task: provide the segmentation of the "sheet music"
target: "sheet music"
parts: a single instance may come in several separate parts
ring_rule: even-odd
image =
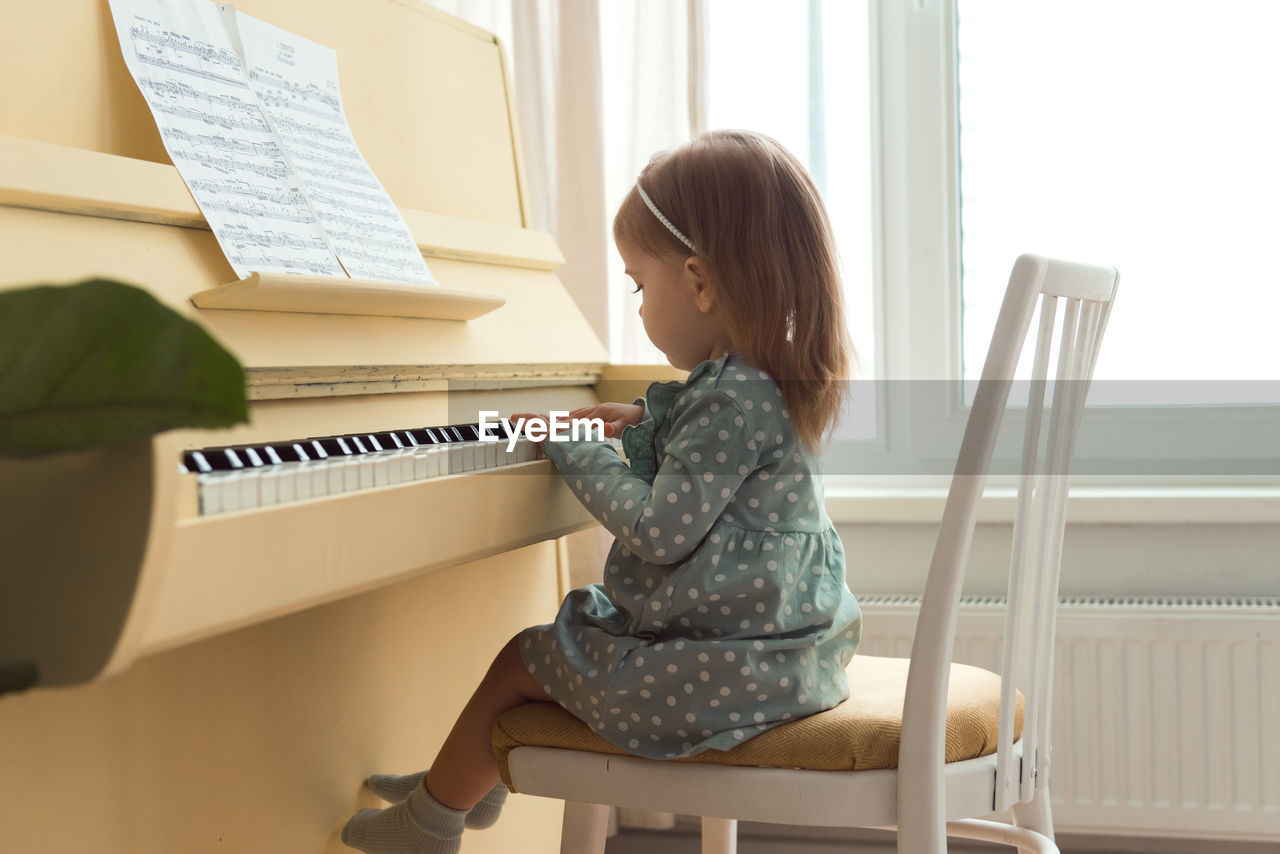
[[[335,51],[232,9],[228,3],[220,7],[234,14],[249,83],[284,148],[285,156],[306,185],[313,210],[328,235],[339,260],[353,278],[434,284],[416,244],[401,215],[359,151],[342,108]]]
[[[162,0],[110,0],[124,58],[154,116],[167,152],[184,179],[238,277],[254,272],[344,275],[306,198],[302,183],[288,166],[281,145],[258,104],[217,8],[207,2],[173,3]]]
[[[206,0],[109,0],[125,62],[153,113],[166,149],[187,184],[238,277],[254,272],[307,274],[435,284],[400,214],[357,150],[340,105],[335,52]]]

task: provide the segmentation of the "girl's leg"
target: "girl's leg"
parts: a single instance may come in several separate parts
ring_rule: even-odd
[[[512,638],[496,656],[488,671],[459,716],[430,769],[426,788],[438,802],[453,809],[470,809],[499,782],[497,762],[492,753],[490,736],[493,724],[501,714],[511,708],[532,701],[548,701],[548,696],[527,671],[517,647],[518,638]]]
[[[426,788],[419,786],[403,801],[383,810],[364,809],[348,820],[341,833],[342,841],[350,847],[374,854],[457,854],[470,809],[495,788],[500,776],[490,748],[490,731],[497,717],[505,710],[532,700],[546,700],[546,695],[526,671],[514,638],[501,650],[456,722],[429,773]]]

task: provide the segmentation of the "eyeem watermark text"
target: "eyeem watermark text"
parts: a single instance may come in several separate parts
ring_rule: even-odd
[[[499,417],[497,410],[479,411],[479,432],[481,441],[494,442],[502,441],[500,436],[488,431],[500,424],[505,428],[508,453],[514,451],[518,439],[523,437],[535,442],[596,441],[605,442],[605,422],[599,418],[570,418],[568,411],[550,411],[546,420],[518,418],[513,422],[505,417]]]

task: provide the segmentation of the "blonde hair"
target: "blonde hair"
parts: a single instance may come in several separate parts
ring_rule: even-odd
[[[848,337],[838,265],[830,224],[820,194],[799,161],[776,141],[757,132],[725,130],[705,133],[684,146],[654,155],[636,181],[673,226],[696,246],[698,259],[736,351],[779,382],[795,433],[809,450],[816,450],[839,417],[856,355]],[[612,224],[615,240],[622,239],[646,253],[681,265],[691,251],[652,213],[634,186],[622,203]]]

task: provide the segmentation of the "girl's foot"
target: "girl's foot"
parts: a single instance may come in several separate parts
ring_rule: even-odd
[[[344,844],[369,854],[457,854],[467,811],[451,809],[437,802],[423,786],[417,786],[404,801],[382,810],[364,809],[348,820],[342,831],[341,837]]]
[[[404,775],[375,774],[368,779],[367,786],[372,792],[388,802],[396,803],[409,797],[415,789],[423,786],[427,771]],[[490,827],[497,821],[509,791],[503,783],[499,782],[466,814],[465,827],[473,829],[484,829]]]

